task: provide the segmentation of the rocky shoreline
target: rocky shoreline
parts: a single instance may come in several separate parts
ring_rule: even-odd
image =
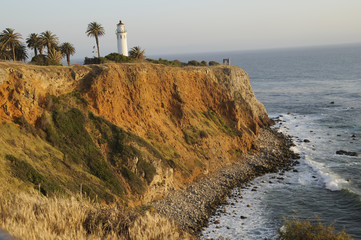
[[[218,206],[226,202],[227,197],[235,187],[239,187],[247,183],[256,177],[272,172],[284,171],[291,170],[293,165],[299,163],[294,160],[300,157],[289,149],[293,144],[290,138],[270,128],[260,129],[258,137],[259,151],[246,155],[239,161],[219,171],[202,178],[188,186],[187,189],[172,192],[162,199],[152,203],[155,209],[161,214],[177,222],[182,229],[194,235],[198,235],[201,231],[203,227],[207,225],[209,219],[215,212]]]

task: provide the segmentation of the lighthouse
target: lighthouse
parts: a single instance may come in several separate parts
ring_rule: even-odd
[[[118,53],[124,55],[124,56],[128,56],[127,36],[127,32],[125,30],[125,25],[121,22],[123,21],[119,21],[119,22],[117,25],[116,36],[117,34],[117,41]]]

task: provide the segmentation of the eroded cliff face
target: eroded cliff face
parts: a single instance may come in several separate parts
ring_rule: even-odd
[[[58,157],[56,161],[62,161],[66,164],[74,164],[66,174],[71,181],[82,182],[71,176],[86,172],[89,176],[83,181],[91,181],[107,188],[108,194],[129,196],[133,202],[146,202],[159,198],[171,189],[184,187],[187,182],[239,160],[242,154],[258,148],[255,138],[259,128],[270,123],[264,107],[254,96],[247,73],[240,68],[223,66],[211,67],[187,67],[181,68],[150,64],[115,64],[67,67],[42,67],[18,64],[0,63],[0,118],[4,120],[3,125],[13,121],[28,122],[34,127],[38,141],[42,141],[64,154],[62,159]],[[67,144],[74,148],[78,141],[87,142],[86,146],[78,145],[79,149],[86,149],[88,145],[94,146],[89,150],[84,150],[80,158],[87,164],[78,163],[76,154]],[[37,162],[39,172],[43,172],[40,160],[28,160],[28,154],[18,155],[10,151],[0,156],[4,159],[10,155],[31,162]],[[92,156],[98,154],[104,161],[94,166]],[[67,192],[73,191],[64,181],[58,185]],[[97,165],[108,169],[107,175],[96,170]],[[4,167],[10,168],[8,160],[1,160]],[[82,123],[73,127],[72,123],[78,121]],[[80,134],[90,138],[78,138]],[[87,151],[95,151],[90,156]]]

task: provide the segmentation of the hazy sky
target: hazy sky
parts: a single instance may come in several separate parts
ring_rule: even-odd
[[[75,46],[77,53],[73,58],[93,57],[92,48],[95,44],[95,40],[86,36],[85,32],[89,22],[95,21],[103,25],[107,34],[100,38],[100,51],[103,56],[109,53],[117,51],[116,37],[115,32],[117,23],[121,20],[125,23],[128,34],[128,44],[130,48],[138,45],[145,49],[147,55],[156,54],[206,52],[268,48],[274,48],[351,43],[361,42],[361,0],[183,0],[179,1],[167,0],[134,0],[130,1],[112,0],[64,0],[60,1],[46,0],[0,0],[2,10],[0,17],[0,31],[9,27],[22,34],[24,40],[31,33],[40,33],[48,29],[59,37],[60,42],[70,42]]]

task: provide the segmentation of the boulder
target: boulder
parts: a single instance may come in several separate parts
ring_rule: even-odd
[[[354,152],[342,150],[338,150],[337,152],[336,150],[336,154],[341,155],[353,156],[355,157],[359,156],[357,152]]]

